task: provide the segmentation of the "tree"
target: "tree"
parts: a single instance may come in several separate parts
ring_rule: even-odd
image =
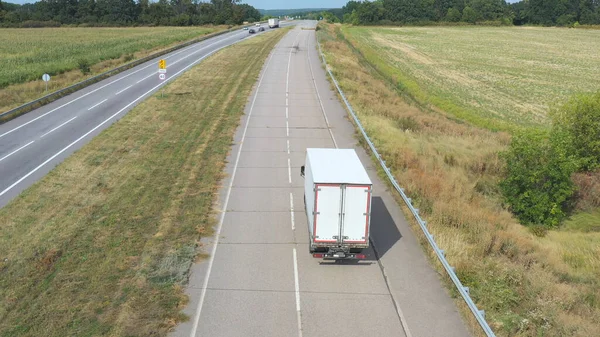
[[[381,1],[371,2],[367,1],[362,3],[362,5],[356,10],[356,14],[359,24],[372,24],[377,22],[383,19],[384,9]]]
[[[461,14],[459,10],[455,8],[450,8],[447,13],[446,16],[446,20],[450,22],[459,22],[461,19]]]
[[[361,6],[362,3],[358,1],[350,0],[346,5],[342,7],[342,11],[343,15],[349,14],[350,15]]]
[[[473,24],[480,20],[481,19],[481,15],[469,6],[466,6],[463,11],[462,20],[464,22],[472,23]]]
[[[499,184],[506,203],[509,205],[510,209],[524,225],[538,224],[553,227],[559,225],[566,215],[570,202],[575,190],[571,177],[577,166],[560,145],[564,141],[561,134],[555,133],[550,137],[545,133],[529,130],[513,137],[508,151],[503,154],[506,161],[506,178]]]
[[[435,0],[382,0],[385,15],[385,19],[397,22],[409,22],[430,21],[435,19],[435,15],[434,6]]]
[[[261,19],[261,15],[259,11],[255,8],[247,4],[241,4],[240,7],[243,11],[243,20],[246,21],[255,22],[253,21],[258,21]]]
[[[1,24],[4,20],[5,13],[6,13],[4,9],[4,6],[1,0],[0,1],[0,22]]]
[[[325,20],[332,23],[335,23],[340,21],[337,16],[336,16],[332,13],[328,11],[324,11],[320,13],[324,20]]]
[[[506,3],[502,0],[470,0],[469,5],[473,10],[479,14],[482,20],[498,20],[505,16],[506,12]]]
[[[564,133],[567,141],[564,145],[566,151],[574,154],[578,163],[578,168],[584,171],[592,171],[600,167],[600,91],[595,94],[580,94],[573,97],[566,103],[558,109],[554,109],[551,113],[553,120],[553,133]]]

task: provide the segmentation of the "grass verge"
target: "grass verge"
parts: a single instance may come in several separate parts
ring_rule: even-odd
[[[278,30],[242,42],[212,56],[164,88],[164,98],[158,94],[146,100],[39,181],[0,211],[0,336],[164,336],[171,327],[186,318],[179,313],[186,300],[182,289],[187,280],[189,268],[197,254],[198,239],[209,234],[214,221],[213,206],[232,138],[249,95],[268,54],[287,30]]]
[[[424,110],[403,100],[401,88],[354,49],[338,26],[320,24],[318,32],[329,65],[368,133],[395,176],[427,221],[429,228],[465,286],[469,287],[472,296],[479,308],[486,310],[486,318],[498,336],[600,336],[600,327],[596,322],[600,321],[600,232],[584,232],[566,228],[545,233],[531,231],[521,225],[503,208],[497,185],[503,169],[498,153],[506,148],[510,140],[509,134],[472,126],[443,111]],[[436,260],[419,227],[413,222],[413,231],[420,238],[426,252],[432,260]],[[457,302],[473,330],[477,332],[477,325],[460,297]],[[441,275],[446,275],[440,265],[434,262]],[[449,289],[454,286],[446,279]]]

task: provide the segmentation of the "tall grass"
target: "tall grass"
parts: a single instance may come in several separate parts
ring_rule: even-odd
[[[394,68],[385,58],[387,54],[370,54],[369,59],[361,53],[369,42],[355,40],[347,41],[343,30],[334,25],[322,25],[318,32],[329,64],[372,139],[396,177],[428,221],[428,226],[457,272],[462,282],[471,289],[471,293],[479,307],[486,310],[486,317],[499,336],[600,336],[600,300],[600,233],[586,233],[570,230],[551,231],[541,238],[523,227],[503,208],[497,186],[503,170],[503,163],[497,154],[506,148],[510,140],[510,134],[476,127],[457,119],[455,115],[439,109],[423,109],[412,100],[406,100],[404,88],[398,86],[397,72],[388,73],[377,68],[381,64]],[[423,90],[422,98],[427,100],[430,96]],[[414,231],[420,236],[420,230],[415,224]],[[423,245],[428,245],[422,236]]]
[[[213,207],[231,141],[250,92],[267,56],[286,30],[281,30],[245,41],[216,54],[190,70],[165,88],[163,97],[157,94],[139,105],[6,206],[0,210],[0,336],[165,336],[170,328],[186,318],[179,313],[186,300],[181,286],[186,283],[190,266],[197,254],[196,247],[201,236],[209,235],[214,220]]]

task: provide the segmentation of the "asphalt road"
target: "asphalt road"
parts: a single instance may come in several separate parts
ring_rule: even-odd
[[[282,39],[265,64],[260,78],[248,103],[228,159],[227,174],[220,195],[220,218],[215,237],[203,240],[204,248],[211,256],[201,263],[194,265],[187,290],[190,302],[185,311],[192,319],[177,326],[171,336],[361,336],[428,336],[461,337],[470,335],[455,306],[436,273],[429,264],[398,206],[377,175],[368,155],[356,142],[354,128],[347,119],[345,111],[330,87],[318,57],[314,30],[303,30],[297,27]],[[309,254],[307,222],[303,202],[303,179],[299,172],[307,147],[355,148],[374,184],[371,233],[377,253],[372,249],[367,250],[367,260],[356,264],[323,263]]]
[[[162,86],[216,51],[239,41],[257,35],[241,29],[197,43],[143,64],[74,93],[8,122],[0,125],[0,207],[4,206],[25,189],[40,179],[71,154],[124,115],[136,105],[155,92]],[[167,80],[161,81],[158,74],[158,59],[167,59]],[[292,22],[281,25],[295,24]],[[268,27],[265,33],[270,32]]]

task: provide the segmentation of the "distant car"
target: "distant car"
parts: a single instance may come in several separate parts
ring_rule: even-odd
[[[243,30],[249,30],[249,28],[248,27],[244,27]]]
[[[256,23],[255,26],[260,27],[261,25],[261,23]]]
[[[249,33],[252,34],[256,33],[255,32],[255,30],[253,29],[249,29]]]
[[[261,31],[265,31],[265,28],[263,27],[259,27],[258,31],[263,32]]]

